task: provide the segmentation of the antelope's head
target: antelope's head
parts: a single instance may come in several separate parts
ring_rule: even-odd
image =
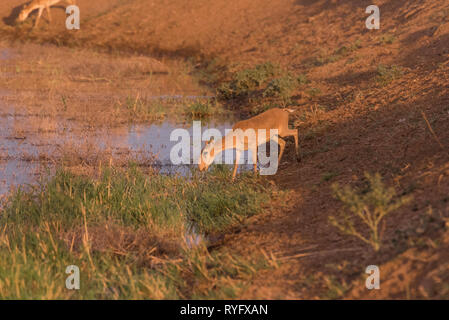
[[[16,21],[17,22],[22,22],[27,19],[27,18],[29,14],[29,6],[25,5],[27,6],[24,6],[20,12],[20,13],[17,18]]]
[[[213,161],[215,156],[214,144],[214,140],[213,138],[209,141],[207,141],[205,146],[201,152],[200,160],[199,165],[199,170],[202,171],[206,171],[210,165]]]

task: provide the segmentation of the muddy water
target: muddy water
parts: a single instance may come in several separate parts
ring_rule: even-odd
[[[119,159],[124,160],[146,159],[163,174],[179,173],[186,176],[190,171],[190,165],[173,165],[170,159],[170,150],[180,141],[170,141],[170,135],[174,129],[184,128],[193,136],[192,123],[182,124],[167,120],[166,122],[144,125],[133,125],[114,128],[90,129],[81,128],[82,124],[50,118],[43,118],[38,115],[21,114],[17,113],[11,108],[0,108],[0,196],[9,193],[11,189],[20,186],[37,183],[41,174],[48,174],[60,158],[79,158],[81,162],[88,162],[100,154],[106,154],[113,162]],[[200,123],[202,131],[216,127],[223,135],[226,129],[232,128],[232,122],[223,119]],[[248,169],[248,166],[243,166],[242,170]]]
[[[64,159],[64,164],[81,171],[87,167],[93,168],[100,162],[111,161],[115,164],[126,164],[128,160],[133,160],[141,164],[150,164],[160,170],[161,174],[179,173],[186,176],[190,173],[190,165],[173,165],[170,159],[170,150],[179,141],[170,141],[170,135],[174,129],[184,128],[192,135],[192,123],[179,123],[170,119],[164,122],[142,125],[129,125],[111,128],[96,128],[86,127],[86,124],[61,118],[28,113],[20,108],[7,105],[8,97],[15,91],[8,87],[8,81],[24,77],[24,73],[11,71],[15,63],[25,61],[30,58],[7,48],[0,48],[0,65],[12,65],[0,73],[0,79],[5,85],[0,90],[0,210],[6,197],[18,187],[22,188],[39,183],[40,178],[51,176]],[[196,94],[203,91],[188,85],[184,88],[184,82],[175,77],[156,81],[154,91],[150,94],[176,91],[183,87],[183,93]],[[179,105],[186,102],[213,98],[206,95],[159,95],[148,97],[169,104]],[[226,129],[230,129],[236,119],[214,119],[202,124],[202,131],[216,127],[223,135]],[[204,237],[195,231],[195,226],[189,226],[185,238],[188,246],[192,247],[203,241]],[[67,72],[72,69],[58,64],[58,53],[48,64]],[[122,86],[112,82],[111,87],[103,86],[104,94],[109,94]],[[112,65],[108,59],[97,58],[96,65]],[[36,70],[43,79],[49,78],[44,67]],[[80,93],[88,97],[92,95],[92,91],[85,88]],[[14,84],[20,94],[22,82]],[[63,76],[51,82],[65,81]],[[28,98],[28,93],[24,89],[23,97]],[[115,73],[107,74],[114,80]],[[251,166],[240,166],[242,171]],[[80,69],[76,62],[72,67]],[[82,70],[90,77],[90,71]],[[132,84],[136,84],[133,79],[128,79]],[[142,90],[147,90],[142,86],[136,86]],[[44,56],[51,56],[44,50]],[[48,108],[47,114],[54,109]],[[15,96],[15,101],[22,101]],[[124,94],[121,90],[117,95]],[[124,71],[128,70],[123,65]],[[58,52],[52,47],[52,51]],[[45,90],[45,86],[39,89]],[[50,91],[54,89],[50,85]]]
[[[173,165],[170,159],[170,150],[180,141],[170,141],[170,136],[173,130],[183,128],[189,131],[191,138],[193,134],[192,123],[184,124],[168,121],[154,124],[125,126],[117,128],[87,130],[80,128],[81,124],[63,120],[56,120],[33,115],[15,113],[14,108],[0,108],[0,208],[2,204],[2,199],[11,193],[13,189],[37,184],[41,177],[51,175],[57,165],[57,160],[65,151],[69,150],[72,157],[88,158],[104,152],[108,154],[112,160],[125,158],[134,159],[142,158],[151,159],[151,165],[159,169],[162,174],[174,174],[189,175],[191,165]],[[194,226],[189,226],[186,231],[185,238],[187,247],[192,248],[208,240],[205,236],[197,233]],[[203,133],[205,129],[216,128],[224,135],[226,129],[232,128],[232,123],[222,119],[200,124]],[[249,170],[250,165],[241,166],[241,170]]]
[[[85,123],[49,116],[28,113],[17,106],[7,105],[7,97],[14,92],[6,88],[0,88],[0,203],[2,196],[10,193],[12,189],[21,186],[37,183],[42,174],[47,175],[62,162],[59,160],[69,161],[69,166],[87,166],[94,167],[100,162],[112,160],[114,164],[126,164],[128,160],[139,160],[138,163],[151,164],[159,169],[162,174],[180,173],[186,175],[190,170],[189,166],[183,165],[173,166],[170,160],[170,149],[179,142],[170,141],[170,135],[173,130],[180,128],[186,128],[192,136],[192,122],[179,124],[170,119],[164,122],[144,125],[132,125],[110,128],[96,128],[86,127]],[[208,96],[185,95],[186,92],[197,93],[201,91],[189,91],[188,87],[183,94],[155,95],[149,98],[179,105],[179,100],[184,101],[212,98]],[[23,55],[9,48],[0,48],[0,64],[4,65],[16,63],[26,59]],[[218,128],[223,134],[226,129],[231,128],[235,119],[215,119],[202,124],[202,131],[211,128]],[[165,82],[179,80],[169,78],[154,84],[165,90],[157,90],[161,93],[170,91],[165,86]],[[0,72],[0,78],[21,77],[23,73],[11,74]],[[111,63],[108,59],[100,60],[96,63]],[[58,65],[57,55],[53,64]],[[86,97],[93,93],[88,90]],[[103,88],[109,90],[117,87]],[[43,73],[44,78],[50,76]],[[57,48],[53,49],[57,54]]]

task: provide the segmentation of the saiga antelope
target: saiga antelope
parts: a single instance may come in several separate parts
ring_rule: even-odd
[[[295,141],[296,155],[298,162],[300,161],[298,130],[288,129],[288,122],[289,112],[293,112],[293,110],[287,109],[273,108],[249,119],[238,122],[232,128],[233,131],[244,132],[248,129],[253,129],[256,135],[257,143],[252,143],[248,141],[248,137],[242,134],[235,134],[232,138],[232,143],[226,145],[225,141],[228,137],[232,136],[232,132],[218,141],[210,140],[202,150],[199,165],[199,171],[206,171],[217,155],[221,152],[227,149],[236,149],[236,157],[232,177],[234,181],[237,171],[239,158],[242,152],[249,149],[253,149],[251,151],[254,168],[254,172],[257,172],[257,146],[270,141],[275,137],[271,134],[270,129],[277,129],[277,136],[280,149],[278,160],[279,164],[284,151],[286,142],[281,137],[293,136]],[[258,136],[258,129],[265,129],[267,136],[265,137]]]
[[[30,4],[26,5],[21,11],[19,15],[17,20],[18,22],[22,22],[27,19],[31,12],[37,9],[39,10],[38,15],[36,19],[34,27],[37,27],[38,24],[44,9],[46,8],[49,21],[50,23],[52,19],[51,17],[50,8],[50,7],[60,2],[66,2],[72,5],[75,4],[75,0],[33,0]]]

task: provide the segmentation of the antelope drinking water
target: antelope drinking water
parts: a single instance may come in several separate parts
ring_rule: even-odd
[[[254,172],[257,172],[257,147],[263,143],[269,142],[271,140],[277,140],[280,147],[280,152],[277,160],[279,164],[284,151],[286,142],[281,137],[293,136],[295,141],[296,153],[298,163],[300,160],[298,130],[288,128],[288,124],[289,112],[293,112],[293,110],[287,109],[273,108],[249,119],[238,122],[233,126],[232,131],[219,141],[212,140],[207,142],[201,153],[199,164],[200,171],[206,171],[216,156],[221,152],[227,149],[236,149],[236,158],[232,178],[234,181],[237,171],[238,163],[241,153],[246,150],[251,150],[252,157],[254,168]],[[255,133],[254,138],[249,135],[244,133],[250,130]],[[266,134],[259,135],[259,132],[266,132]],[[273,133],[276,129],[278,133]],[[230,144],[228,139],[232,139]]]
[[[36,19],[34,27],[37,27],[38,24],[44,9],[46,8],[49,21],[50,22],[51,22],[51,18],[50,7],[56,4],[61,2],[65,2],[69,4],[75,4],[75,0],[33,0],[33,1],[24,7],[20,13],[17,20],[18,22],[22,22],[26,20],[32,11],[38,9],[38,15]]]

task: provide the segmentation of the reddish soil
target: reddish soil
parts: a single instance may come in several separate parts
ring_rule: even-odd
[[[9,17],[0,22],[0,36],[9,41],[51,43],[59,45],[101,49],[109,53],[123,52],[165,59],[175,58],[188,59],[201,68],[213,65],[232,71],[267,61],[278,63],[295,74],[306,73],[311,82],[297,91],[294,97],[294,119],[301,132],[302,163],[296,165],[292,144],[288,144],[284,162],[273,180],[284,192],[264,214],[250,219],[238,233],[227,236],[225,245],[244,253],[262,249],[275,255],[280,263],[279,268],[259,273],[242,298],[307,298],[339,298],[354,299],[377,298],[449,298],[449,2],[442,0],[396,1],[382,0],[376,2],[381,10],[381,30],[368,30],[365,26],[365,9],[373,1],[301,0],[272,1],[264,0],[241,0],[232,4],[224,0],[111,1],[107,0],[88,1],[78,0],[82,17],[80,31],[64,30],[64,10],[53,8],[55,23],[49,27],[43,19],[38,30],[30,31],[30,23],[18,27],[10,24],[22,0],[11,0],[0,4],[0,16]],[[341,233],[329,223],[329,216],[336,215],[343,205],[332,196],[331,185],[336,182],[342,185],[361,186],[365,183],[364,172],[379,172],[387,184],[395,187],[398,193],[413,196],[413,201],[386,217],[382,249],[377,253],[357,239]],[[366,290],[364,283],[367,276],[364,272],[367,265],[379,265],[381,272],[381,290]],[[399,66],[403,72],[385,85],[376,80],[378,65]],[[337,54],[343,46],[351,49],[342,54]]]

